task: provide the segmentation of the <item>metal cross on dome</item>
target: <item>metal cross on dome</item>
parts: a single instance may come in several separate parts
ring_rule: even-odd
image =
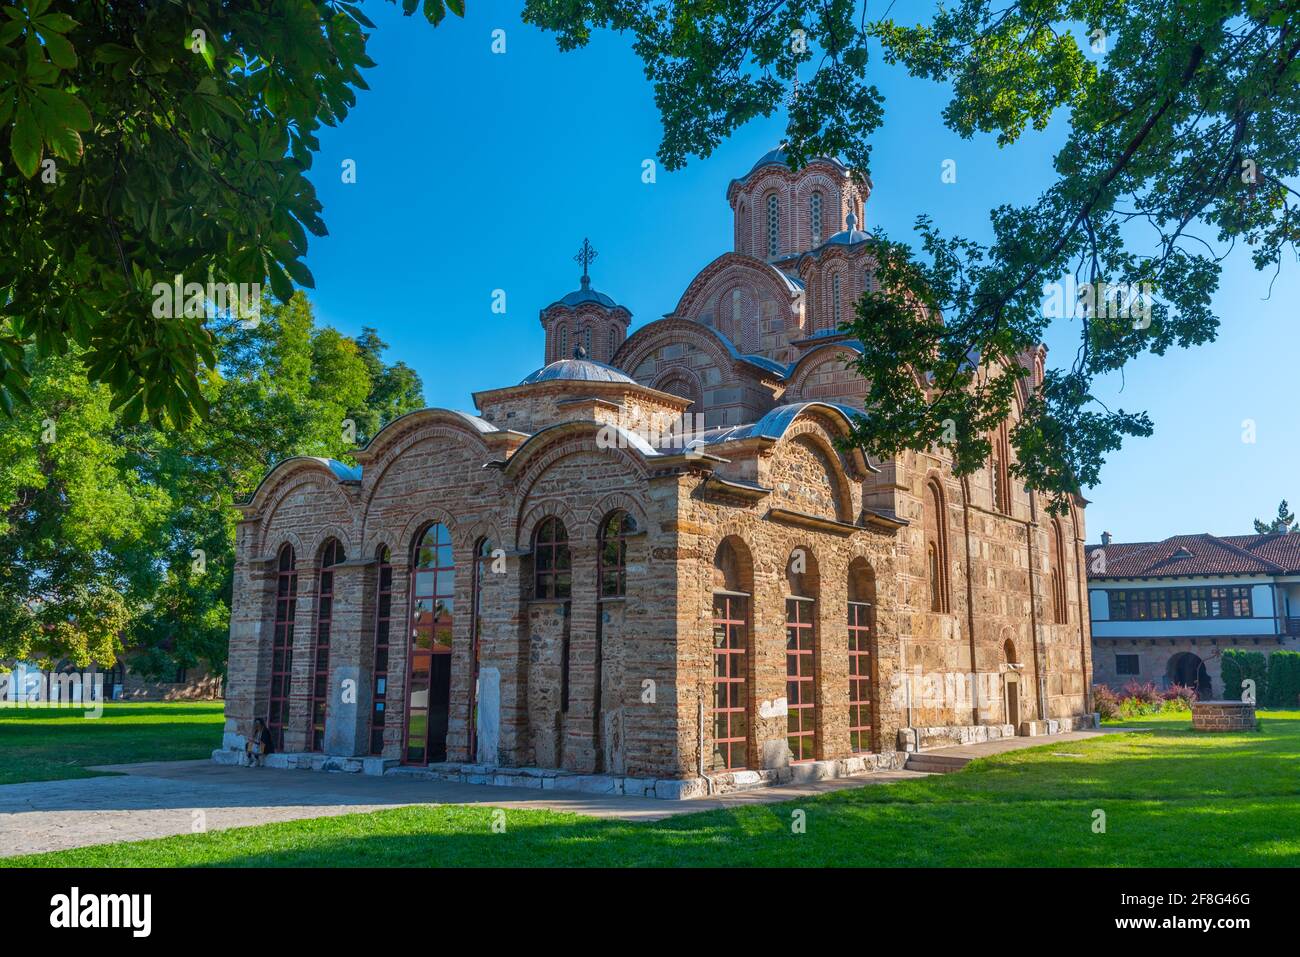
[[[582,265],[583,269],[583,273],[582,278],[587,281],[589,265],[598,255],[597,251],[592,247],[587,238],[584,238],[582,246],[579,251],[575,256],[574,261]]]

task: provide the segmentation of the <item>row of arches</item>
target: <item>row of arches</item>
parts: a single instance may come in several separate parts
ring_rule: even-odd
[[[377,547],[374,607],[369,753],[382,754],[390,720],[401,721],[401,754],[403,763],[421,765],[446,761],[450,711],[458,569],[449,526],[436,520],[421,527],[410,544],[405,609],[396,608],[395,567],[390,547]],[[278,751],[282,750],[291,719],[290,704],[299,577],[298,558],[292,544],[284,543],[277,552],[266,721]],[[306,743],[309,751],[325,751],[331,689],[331,644],[336,593],[335,567],[347,559],[338,538],[330,538],[320,548],[310,649],[311,661]],[[568,602],[572,596],[572,561],[568,531],[559,517],[544,517],[534,529],[524,580],[530,598]],[[624,509],[615,509],[603,518],[597,531],[597,589],[600,600],[626,596],[628,540],[640,532],[636,519]],[[476,702],[483,614],[483,583],[500,551],[485,536],[473,545],[468,610],[469,661],[468,754],[476,754]],[[403,669],[402,700],[392,701],[394,669]],[[567,706],[567,673],[563,698]]]
[[[825,654],[847,654],[847,728],[852,752],[873,751],[876,577],[868,561],[858,556],[848,566],[847,599],[842,615],[843,639],[822,634],[825,620],[821,603],[821,577],[817,559],[809,548],[794,548],[787,561],[785,573],[785,691],[786,744],[791,762],[812,761],[824,755],[823,730],[827,717],[822,712],[819,670],[826,663]],[[720,543],[713,560],[712,615],[713,670],[711,699],[708,710],[711,739],[707,770],[718,771],[758,767],[758,743],[755,737],[755,658],[752,645],[753,563],[749,549],[738,536],[729,536]]]

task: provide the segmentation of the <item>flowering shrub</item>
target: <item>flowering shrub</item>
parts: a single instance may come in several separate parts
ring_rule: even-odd
[[[1198,698],[1195,689],[1184,685],[1172,684],[1166,689],[1160,689],[1152,682],[1139,682],[1134,680],[1127,683],[1119,693],[1104,685],[1094,685],[1093,690],[1094,707],[1103,719],[1116,718],[1131,718],[1160,713],[1184,713],[1190,711],[1191,704]]]
[[[1161,692],[1152,681],[1141,683],[1135,680],[1130,680],[1122,690],[1122,696],[1126,699],[1135,699],[1145,705],[1158,705],[1163,699]]]
[[[1094,709],[1099,713],[1102,719],[1114,718],[1119,713],[1120,700],[1118,696],[1108,685],[1093,685],[1093,694]]]

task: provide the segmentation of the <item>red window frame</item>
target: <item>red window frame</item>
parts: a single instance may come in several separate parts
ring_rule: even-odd
[[[280,548],[277,566],[276,603],[273,633],[272,654],[267,723],[276,751],[282,751],[284,746],[284,730],[289,714],[294,628],[298,579],[296,567],[296,557],[292,546],[286,544]]]
[[[313,655],[313,671],[308,726],[308,751],[317,752],[323,750],[329,693],[329,665],[333,602],[334,596],[332,567],[344,560],[343,550],[337,539],[331,539],[325,546],[322,556],[317,589],[317,621],[314,638]]]
[[[792,755],[792,764],[815,760],[817,746],[816,723],[815,651],[815,600],[806,598],[786,597],[787,741]]]
[[[713,597],[713,697],[710,715],[713,732],[713,753],[711,759],[711,770],[743,769],[748,766],[749,713],[748,674],[749,643],[748,626],[749,595],[730,592],[714,592]]]
[[[626,563],[627,537],[637,532],[636,520],[625,510],[619,510],[610,514],[601,525],[598,546],[598,577],[601,598],[626,597]]]
[[[403,727],[402,760],[404,764],[423,765],[430,763],[429,744],[429,720],[433,707],[433,656],[450,655],[452,651],[452,631],[454,619],[455,563],[449,528],[441,523],[433,523],[422,531],[416,541],[411,567],[409,587],[411,616],[411,628],[406,677],[406,716]],[[423,742],[416,747],[411,744],[412,716],[421,709],[424,713]],[[423,709],[413,707],[412,698],[422,690],[426,696]],[[428,575],[429,589],[421,586],[420,575]],[[424,677],[422,687],[416,684],[416,675],[422,671]]]
[[[851,751],[857,753],[872,751],[871,649],[872,627],[872,607],[870,603],[849,600],[847,610],[849,701],[849,730]]]
[[[392,591],[393,571],[390,549],[382,546],[378,554],[378,568],[374,638],[372,699],[369,735],[369,753],[375,755],[382,754],[384,731],[386,726],[387,704],[388,670],[392,621]]]
[[[567,600],[571,598],[571,557],[566,527],[557,517],[548,517],[539,524],[533,535],[534,597],[538,599]]]

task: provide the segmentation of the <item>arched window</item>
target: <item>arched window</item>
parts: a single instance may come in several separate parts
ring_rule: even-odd
[[[387,713],[386,708],[390,642],[392,619],[392,595],[393,569],[390,550],[384,545],[377,550],[377,581],[373,660],[373,686],[369,741],[369,753],[375,755],[382,754]]]
[[[731,297],[731,327],[729,331],[733,339],[738,341],[740,337],[739,334],[741,328],[743,296],[741,289],[737,288],[732,290]]]
[[[818,744],[816,729],[816,637],[818,577],[815,559],[808,549],[800,547],[793,551],[787,563],[786,632],[787,702],[787,742],[793,762],[815,760]]]
[[[810,209],[811,241],[813,246],[820,245],[822,233],[822,214],[823,200],[821,191],[814,191],[810,197]]]
[[[937,482],[932,479],[927,485],[924,522],[929,585],[931,598],[931,610],[937,612],[948,612],[950,608],[948,581],[947,515],[942,492]]]
[[[1054,607],[1054,621],[1063,624],[1068,622],[1068,608],[1065,569],[1064,535],[1060,521],[1055,519],[1052,523],[1051,584]]]
[[[1004,422],[990,438],[992,449],[990,464],[990,481],[992,486],[994,509],[1005,514],[1012,514],[1010,472],[1010,457],[1007,427]]]
[[[314,643],[312,692],[308,733],[308,749],[313,752],[323,750],[327,709],[329,698],[329,667],[334,585],[333,566],[344,560],[343,550],[337,539],[330,539],[324,547],[321,560],[317,598],[317,623]]]
[[[539,524],[533,537],[534,597],[538,599],[569,599],[571,595],[571,560],[566,528],[558,518],[548,517]]]
[[[568,333],[567,326],[561,325],[559,329],[558,343],[559,341],[557,360],[567,358],[569,353],[568,344]]]
[[[747,549],[738,539],[728,538],[720,544],[715,554],[712,622],[714,667],[712,684],[713,698],[709,711],[713,742],[709,764],[711,770],[739,769],[747,766],[749,751],[750,706],[749,683],[749,636],[748,617],[752,579],[752,563]]]
[[[637,532],[637,526],[633,517],[626,511],[619,510],[610,514],[602,523],[598,538],[598,576],[600,584],[600,594],[601,598],[622,597],[626,596],[626,559],[627,537]]]
[[[468,756],[471,761],[477,761],[477,742],[478,720],[477,711],[482,629],[482,596],[484,580],[491,570],[493,546],[485,536],[476,543],[473,570],[471,617],[471,645],[472,679],[470,685],[468,716]]]
[[[847,614],[848,648],[849,712],[848,723],[851,751],[866,752],[872,750],[872,647],[874,643],[875,611],[875,579],[873,571],[865,559],[855,558],[849,567]]]
[[[411,630],[407,667],[407,710],[404,737],[403,759],[406,763],[420,765],[445,760],[450,688],[452,639],[455,599],[455,565],[450,534],[445,524],[433,523],[417,539],[413,551],[410,586]]]
[[[776,193],[770,193],[767,198],[767,236],[768,254],[770,258],[776,258],[780,252],[780,237],[779,200]]]
[[[837,330],[842,320],[841,289],[841,283],[840,274],[835,274],[832,280],[832,327]]]
[[[277,567],[276,602],[273,637],[269,707],[267,723],[276,751],[283,751],[283,732],[288,719],[297,588],[296,558],[292,546],[284,544],[279,551]]]

